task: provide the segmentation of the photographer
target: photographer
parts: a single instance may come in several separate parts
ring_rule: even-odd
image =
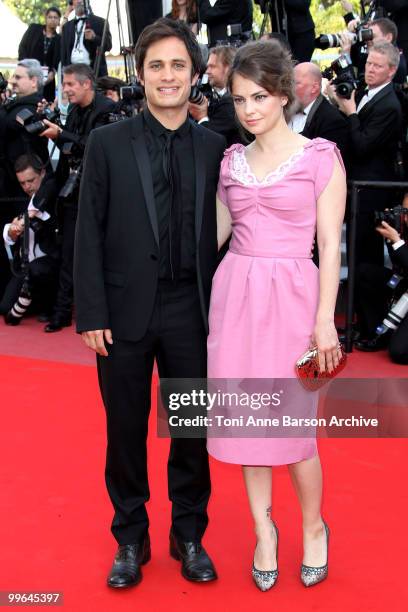
[[[33,299],[42,314],[50,312],[55,295],[58,270],[59,250],[56,242],[54,213],[57,190],[55,178],[46,173],[41,159],[34,155],[23,155],[15,162],[15,172],[22,189],[30,199],[27,209],[28,214],[17,217],[3,227],[3,237],[5,244],[11,247],[13,258],[12,267],[13,275],[6,288],[0,304],[0,313],[5,315],[5,322],[10,325],[18,325]],[[24,232],[24,226],[27,216],[30,222],[28,234]]]
[[[387,245],[393,266],[392,270],[384,267],[366,264],[361,264],[357,270],[356,295],[356,308],[360,337],[354,346],[359,350],[367,352],[374,352],[389,347],[390,357],[395,363],[408,364],[408,316],[400,312],[403,321],[399,322],[399,316],[395,317],[395,304],[389,314],[390,302],[393,297],[396,302],[408,290],[408,244],[401,238],[401,234],[391,225],[383,220],[376,230],[387,241]],[[386,317],[396,329],[379,334],[376,329]],[[404,199],[403,207],[408,210],[408,194]],[[402,221],[407,227],[408,221],[408,213]]]
[[[216,0],[215,4],[207,0],[198,0],[199,16],[200,20],[207,25],[208,43],[209,47],[213,47],[220,43],[223,44],[228,40],[228,25],[241,25],[242,35],[249,40],[252,33],[252,17],[253,13],[252,0]]]
[[[72,317],[73,284],[72,275],[74,241],[80,178],[83,158],[88,137],[92,130],[107,123],[108,114],[115,111],[115,104],[109,99],[95,91],[95,80],[92,69],[87,64],[75,64],[64,68],[63,90],[72,105],[64,128],[45,120],[47,127],[42,136],[53,139],[61,152],[57,170],[57,177],[61,190],[59,194],[59,214],[62,231],[62,258],[59,276],[59,284],[56,302],[51,319],[45,328],[46,333],[59,331],[62,327],[71,325]]]
[[[236,48],[225,46],[217,46],[211,50],[207,65],[206,73],[208,76],[208,82],[212,89],[209,99],[206,95],[199,96],[203,99],[199,104],[190,102],[189,107],[189,111],[192,117],[200,124],[205,127],[222,135],[226,138],[228,146],[235,143],[241,142],[241,136],[237,125],[233,101],[231,96],[227,90],[228,75],[236,52]]]
[[[108,74],[105,53],[111,50],[112,46],[112,40],[109,28],[109,24],[106,24],[107,29],[103,49],[101,48],[103,32],[105,25],[105,19],[94,15],[90,11],[89,3],[82,0],[73,0],[71,9],[75,11],[75,18],[70,21],[66,21],[62,28],[61,55],[61,61],[63,67],[76,63],[82,63],[90,65],[94,70],[98,59],[100,56],[100,64],[97,76],[104,76]]]
[[[45,12],[45,25],[39,24],[31,24],[23,36],[20,43],[18,51],[18,59],[33,58],[39,61],[46,73],[43,94],[46,99],[50,102],[54,101],[55,95],[55,75],[57,71],[61,53],[61,38],[57,31],[61,17],[61,13],[57,7],[50,7]]]
[[[399,52],[391,43],[381,42],[373,45],[370,49],[365,68],[366,91],[352,91],[350,100],[332,92],[340,110],[346,115],[349,140],[348,169],[348,178],[356,180],[374,180],[391,181],[396,179],[396,161],[398,142],[402,136],[402,113],[400,104],[391,82],[399,62]],[[356,263],[364,262],[383,264],[383,244],[379,235],[374,232],[374,211],[384,210],[389,196],[385,190],[366,190],[361,191],[357,220]]]
[[[398,49],[396,45],[398,30],[396,24],[388,18],[379,18],[367,23],[365,27],[370,30],[372,38],[365,43],[357,42],[353,44],[349,34],[341,33],[342,52],[350,55],[351,60],[357,71],[358,78],[362,79],[364,75],[368,52],[376,42],[388,42],[392,44]],[[399,51],[400,57],[398,67],[393,79],[394,83],[402,84],[406,82],[407,72],[407,65],[404,55]]]
[[[15,118],[24,108],[36,113],[38,103],[41,99],[40,93],[43,82],[43,73],[40,63],[34,59],[26,59],[19,62],[10,80],[13,96],[0,106],[0,195],[9,197],[21,195],[22,191],[16,179],[14,171],[14,164],[18,157],[25,153],[36,153],[44,163],[48,160],[48,150],[47,141],[41,138],[36,134],[29,134]]]

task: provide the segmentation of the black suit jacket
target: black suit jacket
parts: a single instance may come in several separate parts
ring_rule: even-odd
[[[329,103],[323,95],[319,95],[316,99],[308,115],[306,123],[302,133],[306,137],[311,139],[321,137],[336,143],[344,159],[345,158],[348,144],[348,135],[347,122],[344,116],[339,110]]]
[[[101,55],[101,59],[99,72],[97,76],[104,76],[108,75],[105,53],[111,50],[112,46],[112,39],[108,24],[107,29],[107,33],[103,50],[100,48],[105,21],[105,19],[94,15],[89,15],[86,20],[90,27],[94,31],[96,35],[95,39],[91,41],[84,38],[84,45],[90,56],[91,67],[94,69],[99,52]],[[63,68],[71,63],[71,55],[75,42],[76,30],[75,19],[69,21],[63,26],[61,34],[62,38],[61,45],[61,60]]]
[[[137,341],[145,334],[152,312],[157,291],[159,260],[159,235],[150,163],[144,133],[143,118],[140,114],[135,118],[95,130],[89,137],[80,192],[79,212],[76,233],[74,265],[74,277],[78,332],[108,328],[112,329],[113,336],[125,340]],[[202,313],[206,327],[212,277],[216,266],[217,252],[215,199],[220,164],[225,145],[224,138],[191,122],[196,175],[195,226],[197,279]]]
[[[209,0],[198,0],[199,17],[201,21],[207,25],[209,44],[210,47],[215,46],[218,40],[227,40],[227,26],[231,24],[241,24],[244,32],[252,30],[252,2],[249,0],[218,0],[212,7]]]
[[[350,115],[347,119],[350,140],[349,161],[349,175],[351,179],[372,180],[395,180],[395,163],[398,141],[402,135],[401,125],[402,121],[402,113],[400,104],[394,90],[392,83],[390,83],[373,97],[361,110],[358,114]],[[356,96],[357,105],[361,98],[361,94]]]

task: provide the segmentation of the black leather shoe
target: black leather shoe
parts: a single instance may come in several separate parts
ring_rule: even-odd
[[[365,352],[374,352],[378,351],[383,350],[387,347],[389,342],[389,338],[388,334],[384,335],[377,336],[372,339],[362,339],[354,343],[354,345],[357,350]]]
[[[137,585],[142,579],[142,574],[140,566],[147,563],[151,557],[150,539],[148,534],[141,543],[135,544],[120,545],[114,559],[112,568],[107,580],[108,586],[114,588],[123,588]]]
[[[184,578],[190,581],[197,582],[207,582],[215,580],[218,577],[212,562],[205,550],[200,543],[190,542],[183,542],[177,539],[171,531],[170,536],[170,555],[175,559],[181,561],[181,572]]]
[[[54,315],[50,320],[49,323],[45,326],[44,331],[48,333],[51,333],[59,331],[64,327],[69,327],[72,323],[71,317],[63,317]]]

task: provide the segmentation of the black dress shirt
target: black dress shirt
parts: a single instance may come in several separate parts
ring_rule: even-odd
[[[168,130],[154,117],[150,111],[146,108],[143,113],[144,119],[144,128],[148,152],[151,164],[154,195],[158,222],[160,251],[159,270],[159,279],[173,282],[196,280],[195,212],[195,169],[191,127],[189,117],[176,131]],[[166,151],[166,143],[171,140],[169,155]]]

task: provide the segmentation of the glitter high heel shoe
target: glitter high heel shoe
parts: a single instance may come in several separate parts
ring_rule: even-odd
[[[267,591],[273,587],[278,577],[278,564],[276,570],[269,570],[265,571],[256,569],[253,562],[252,572],[252,576],[255,583],[258,588],[262,591]],[[279,532],[276,524],[272,521],[273,525],[276,535],[276,560],[278,563],[278,552]]]
[[[317,567],[307,566],[303,564],[301,566],[301,573],[300,575],[301,581],[305,587],[309,587],[319,583],[326,579],[328,575],[328,554],[329,536],[330,532],[328,527],[325,521],[323,520],[326,536],[327,547],[326,564],[323,566]]]

